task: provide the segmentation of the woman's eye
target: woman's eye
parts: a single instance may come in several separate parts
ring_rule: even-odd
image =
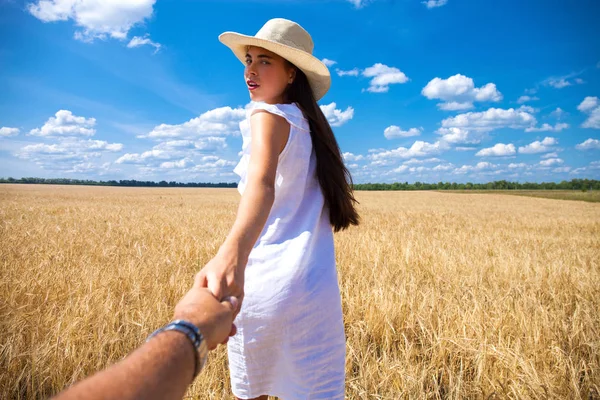
[[[247,64],[245,65],[248,65],[252,63],[252,60],[250,59],[246,59],[245,63]],[[263,60],[260,62],[265,65],[269,65],[271,63],[267,62],[269,61]]]

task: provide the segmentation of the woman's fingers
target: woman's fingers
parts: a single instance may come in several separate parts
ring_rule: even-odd
[[[211,274],[211,275],[207,277],[207,286],[208,288],[213,294],[216,299],[220,301],[224,294],[224,291],[223,284],[222,280]]]
[[[207,287],[206,272],[205,274],[204,270],[202,270],[196,274],[194,281],[194,286],[197,287]]]

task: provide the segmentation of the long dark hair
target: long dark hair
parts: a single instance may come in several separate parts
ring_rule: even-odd
[[[296,70],[296,77],[286,90],[286,101],[290,103],[294,102],[298,103],[309,123],[312,142],[316,157],[316,172],[330,215],[330,222],[335,232],[346,229],[351,225],[358,225],[360,219],[355,206],[357,202],[353,193],[351,174],[346,167],[338,144],[330,125],[316,101],[306,75],[298,68],[286,60],[288,64]]]

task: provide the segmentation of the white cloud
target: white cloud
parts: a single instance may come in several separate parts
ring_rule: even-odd
[[[454,169],[455,168],[454,164],[450,163],[446,164],[439,164],[431,169],[434,171],[449,171]]]
[[[539,162],[539,165],[545,167],[550,167],[550,166],[563,164],[564,162],[562,159],[558,158],[549,158],[551,159],[546,159]]]
[[[395,168],[388,172],[391,174],[402,173],[408,170],[409,168],[409,167],[405,165],[402,165]]]
[[[336,64],[338,62],[325,58],[324,57],[321,61],[328,67],[330,67]]]
[[[576,145],[575,148],[579,150],[600,150],[600,140],[590,138],[581,143]]]
[[[43,169],[71,173],[94,173],[102,175],[108,171],[110,163],[99,165],[94,161],[109,153],[119,152],[124,148],[122,143],[111,143],[102,140],[84,139],[80,136],[89,137],[95,134],[93,127],[97,121],[93,118],[87,118],[73,115],[70,110],[59,110],[54,117],[49,118],[47,122],[40,128],[31,129],[30,135],[41,137],[45,139],[54,139],[56,143],[35,143],[26,145],[17,150],[14,155],[19,158],[31,161]]]
[[[345,70],[336,69],[336,73],[341,77],[346,76],[357,76],[360,74],[360,70],[357,68],[353,68],[352,70],[344,71]]]
[[[600,107],[597,107],[597,108],[593,110],[588,118],[581,126],[584,128],[589,128],[600,129]]]
[[[335,108],[337,103],[333,102],[327,105],[321,105],[320,107],[331,126],[337,127],[341,126],[353,118],[354,113],[354,109],[350,106],[344,111]]]
[[[439,141],[432,143],[421,141],[415,141],[413,145],[409,148],[401,147],[391,150],[386,150],[379,152],[370,153],[369,158],[375,161],[383,161],[391,159],[401,158],[403,159],[415,157],[422,157],[435,154],[439,154],[441,152],[449,149],[449,146],[445,142]]]
[[[80,163],[70,166],[72,167],[64,172],[69,173],[87,173],[98,172],[102,176],[102,169],[108,169],[106,165],[100,166],[91,162],[84,162]],[[106,163],[109,165],[111,163]]]
[[[508,163],[508,168],[511,169],[523,169],[528,167],[529,166],[525,163],[510,163],[509,165]]]
[[[137,136],[142,138],[161,139],[193,139],[205,136],[216,136],[235,135],[239,133],[239,122],[246,116],[246,110],[241,108],[233,109],[227,106],[208,111],[199,116],[184,123],[175,125],[161,124],[153,128],[151,132],[146,135]]]
[[[163,142],[156,145],[150,150],[140,153],[126,153],[114,162],[118,164],[142,164],[148,166],[152,166],[164,161],[169,161],[188,157],[194,154],[214,153],[224,149],[228,146],[224,137],[204,137],[195,141],[187,140],[172,140]]]
[[[529,144],[518,149],[519,153],[524,154],[534,154],[548,152],[555,150],[551,147],[555,145],[559,142],[554,138],[550,137],[546,137],[541,141],[535,141]]]
[[[422,159],[422,160],[414,158],[409,159],[402,164],[407,165],[419,164],[430,163],[441,162],[442,160],[438,158],[434,158]]]
[[[447,79],[442,79],[438,77],[434,78],[423,88],[421,94],[430,99],[438,99],[444,101],[444,103],[438,103],[439,108],[445,110],[465,110],[473,107],[473,102],[491,101],[495,102],[500,101],[503,97],[501,93],[497,90],[495,83],[489,83],[479,88],[475,87],[473,79],[460,74],[457,74]]]
[[[93,152],[101,150],[114,152],[122,150],[123,145],[119,143],[109,143],[105,141],[88,139],[88,140],[73,139],[75,140],[68,140],[55,144],[38,143],[24,146],[22,149],[22,153],[33,154],[69,154],[83,152]]]
[[[456,127],[451,127],[449,128],[439,128],[435,133],[442,135],[442,140],[454,144],[475,144],[481,142],[481,132],[474,132],[464,129]]]
[[[570,171],[570,174],[573,174],[578,175],[583,173],[587,171],[587,168],[585,167],[580,167],[582,168],[577,168]]]
[[[454,148],[456,149],[454,150],[459,151],[473,151],[477,149],[476,147],[464,146],[458,146]]]
[[[426,0],[421,2],[423,4],[429,9],[440,7],[446,5],[448,0]]]
[[[32,15],[44,22],[63,21],[71,19],[82,29],[75,33],[76,38],[85,41],[92,41],[96,38],[104,39],[109,36],[123,41],[127,36],[129,31],[134,25],[142,23],[152,15],[155,0],[137,0],[133,1],[111,0],[39,0],[26,6]]]
[[[342,154],[345,162],[353,162],[360,161],[364,159],[364,156],[362,155],[356,155],[350,152],[346,152]]]
[[[516,152],[515,146],[513,144],[509,144],[497,143],[492,147],[483,149],[477,152],[476,156],[482,157],[497,156],[497,157],[504,156],[510,156],[515,154]]]
[[[393,125],[388,127],[384,131],[384,136],[388,139],[392,139],[396,138],[405,137],[419,136],[423,130],[423,127],[415,128],[410,128],[405,131],[398,126]]]
[[[562,167],[554,168],[552,171],[552,172],[557,173],[565,173],[570,171],[571,169],[571,167],[565,166],[567,167]]]
[[[459,168],[458,168],[453,171],[453,174],[464,174],[468,172],[478,172],[480,171],[493,169],[497,167],[497,166],[498,165],[487,162],[480,162],[475,165],[464,165]]]
[[[598,97],[587,96],[577,107],[579,111],[590,114],[586,121],[581,125],[584,128],[589,128],[600,129],[600,102]]]
[[[345,0],[351,3],[358,9],[362,8],[370,3],[375,0]]]
[[[554,111],[550,113],[550,116],[555,118],[559,119],[565,114],[564,110],[563,110],[559,107],[557,107]]]
[[[198,143],[204,143],[201,141],[195,142],[191,140],[169,140],[154,146],[154,149],[163,150],[191,150],[195,149]],[[206,139],[220,139],[224,142],[224,138],[210,138],[210,137]]]
[[[171,176],[176,179],[184,174],[187,179],[198,179],[214,181],[221,181],[234,179],[232,168],[237,162],[222,159],[216,156],[205,156],[196,160],[186,157],[177,160],[160,162],[158,164],[141,166],[137,167],[138,172],[146,176],[152,176],[156,179],[163,179],[167,176]]]
[[[370,86],[367,91],[375,93],[381,93],[389,91],[389,85],[406,83],[409,79],[403,72],[396,68],[385,65],[380,63],[376,63],[371,67],[366,68],[362,73],[363,76],[371,78]]]
[[[582,72],[575,72],[564,76],[556,77],[552,77],[548,78],[541,83],[555,88],[560,89],[577,84],[582,84],[586,82],[579,78],[574,78]]]
[[[553,126],[549,124],[545,123],[540,127],[530,127],[525,129],[525,132],[543,132],[548,131],[555,132],[559,132],[570,127],[567,123],[558,123]]]
[[[160,164],[160,168],[165,169],[180,169],[187,168],[194,165],[194,163],[191,159],[187,158],[186,158],[176,161],[170,161],[164,162]]]
[[[171,159],[172,155],[168,152],[164,150],[153,149],[142,153],[127,153],[122,156],[115,161],[115,163],[120,164],[143,164],[153,160],[165,160]]]
[[[526,105],[521,105],[516,111],[522,112],[526,112],[530,114],[533,114],[538,111],[534,108],[530,106]]]
[[[518,104],[522,104],[531,101],[535,101],[539,100],[539,98],[535,96],[532,96],[524,95],[520,97],[519,98],[517,101]]]
[[[96,130],[92,128],[97,121],[93,118],[89,118],[74,116],[70,110],[59,110],[55,115],[55,117],[50,117],[46,123],[40,128],[33,129],[30,131],[30,135],[45,137],[57,137],[80,136],[93,136]]]
[[[582,112],[588,112],[594,109],[600,105],[600,101],[597,97],[593,96],[588,96],[584,98],[584,100],[578,105],[577,109]]]
[[[466,129],[485,131],[490,131],[495,129],[504,128],[523,129],[535,125],[537,121],[535,117],[530,112],[520,109],[516,110],[512,108],[508,109],[491,108],[486,111],[480,112],[471,112],[460,114],[454,117],[445,118],[442,122],[442,127],[447,128],[456,127]]]
[[[547,83],[551,86],[558,89],[566,87],[571,85],[572,84],[563,78],[550,78]]]
[[[409,170],[412,173],[420,173],[425,172],[430,170],[432,169],[427,167],[421,166],[417,167],[410,167]]]
[[[235,166],[237,162],[221,159],[217,157],[204,157],[201,161],[201,163],[196,164],[190,171],[197,172],[201,172],[205,173],[209,172],[216,173],[223,173],[227,171],[231,170],[231,167]]]
[[[109,143],[105,141],[88,139],[84,140],[77,138],[67,138],[58,143],[51,144],[43,143],[30,144],[23,147],[14,154],[19,158],[31,161],[44,169],[67,172],[76,172],[80,173],[87,172],[94,170],[101,172],[103,168],[90,162],[99,158],[104,154],[117,152],[123,150],[123,145],[119,143]]]
[[[541,159],[548,158],[558,158],[558,153],[556,152],[552,152],[550,153],[545,154],[539,157],[543,158]]]
[[[454,101],[449,101],[451,102],[442,103],[438,103],[438,108],[445,111],[460,111],[469,109],[473,108],[473,104],[470,102],[462,102],[462,103]]]
[[[138,36],[134,36],[130,41],[127,46],[129,48],[133,48],[142,46],[147,45],[154,47],[155,49],[154,53],[158,52],[161,48],[161,44],[155,42],[150,39],[148,34],[146,34],[146,35],[142,37]]]
[[[1,127],[0,130],[0,137],[5,137],[14,136],[19,134],[20,130],[19,128],[3,127]]]

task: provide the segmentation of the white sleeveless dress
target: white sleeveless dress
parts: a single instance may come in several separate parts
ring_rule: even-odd
[[[234,172],[242,177],[237,188],[242,194],[246,186],[251,137],[249,120],[254,110],[262,109],[285,118],[290,124],[289,139],[278,160],[274,203],[263,231],[252,251],[245,272],[245,296],[241,311],[235,321],[239,332],[228,341],[229,367],[233,392],[238,398],[247,399],[269,394],[284,400],[343,399],[345,378],[345,339],[340,294],[337,277],[332,229],[329,222],[329,216],[316,174],[316,157],[313,151],[308,122],[296,104],[280,104],[252,103],[240,125],[243,141],[243,155]]]

